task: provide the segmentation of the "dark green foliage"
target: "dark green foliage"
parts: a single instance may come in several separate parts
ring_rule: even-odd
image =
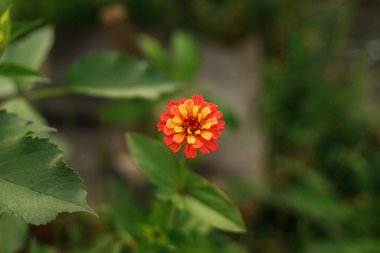
[[[262,101],[263,118],[268,129],[270,149],[268,180],[268,194],[262,199],[256,223],[251,224],[257,233],[251,243],[256,252],[314,252],[357,253],[380,252],[380,247],[375,238],[379,236],[378,229],[380,222],[376,215],[379,211],[379,167],[377,131],[380,125],[376,119],[377,115],[369,102],[363,99],[367,86],[362,62],[350,62],[346,45],[348,24],[352,9],[349,4],[334,2],[317,5],[300,4],[292,12],[283,5],[279,11],[288,15],[278,15],[272,24],[281,22],[280,33],[275,26],[267,28],[265,32],[274,32],[281,38],[275,51],[267,52],[267,62],[264,72],[265,91]],[[276,246],[271,245],[271,239],[277,242]]]

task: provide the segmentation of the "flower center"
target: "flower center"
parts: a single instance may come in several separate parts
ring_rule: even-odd
[[[195,118],[192,117],[185,120],[184,120],[183,124],[183,128],[185,129],[188,134],[191,134],[200,129],[200,125],[199,121]]]

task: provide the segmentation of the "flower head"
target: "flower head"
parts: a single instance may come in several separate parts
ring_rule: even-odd
[[[182,145],[186,144],[185,151],[184,151],[187,158],[195,158],[197,154],[197,150],[204,154],[207,154],[218,149],[218,145],[215,140],[219,139],[225,124],[221,119],[223,115],[220,111],[217,110],[217,105],[204,101],[203,97],[199,95],[193,95],[191,99],[183,99],[180,101],[171,101],[167,106],[168,111],[160,115],[160,121],[157,125],[159,132],[164,132],[164,142],[174,153],[178,152]]]

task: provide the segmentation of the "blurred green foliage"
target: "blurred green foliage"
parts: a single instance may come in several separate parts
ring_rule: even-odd
[[[254,252],[276,253],[315,252],[356,253],[379,252],[378,235],[379,220],[376,215],[379,211],[379,153],[378,131],[379,127],[378,114],[371,103],[365,96],[369,63],[362,57],[353,62],[349,55],[347,40],[355,4],[332,1],[328,3],[313,4],[309,3],[294,5],[293,9],[288,5],[278,5],[276,14],[263,29],[263,40],[276,37],[277,40],[269,39],[277,45],[266,50],[266,63],[263,75],[265,87],[262,102],[262,115],[268,130],[270,149],[266,186],[267,193],[257,198],[254,204],[260,206],[251,225],[253,229],[250,236],[247,240]]]
[[[364,57],[352,58],[349,41],[358,4],[353,1],[249,0],[125,0],[121,1],[127,8],[128,16],[135,26],[152,27],[161,33],[185,28],[199,34],[220,39],[237,39],[254,34],[262,43],[265,63],[262,74],[264,87],[261,109],[269,140],[268,165],[264,190],[250,184],[242,192],[254,208],[245,212],[249,222],[248,235],[237,237],[237,241],[249,246],[253,253],[380,253],[380,245],[378,241],[380,221],[377,216],[380,210],[379,193],[380,167],[379,148],[380,143],[378,113],[365,96],[369,64]],[[220,234],[210,233],[210,227],[202,221],[184,215],[187,220],[186,228],[192,235],[184,235],[182,228],[168,228],[162,214],[171,211],[165,206],[152,206],[152,212],[123,199],[120,204],[111,204],[104,207],[104,217],[109,223],[106,232],[102,231],[92,245],[85,245],[89,239],[80,237],[86,232],[71,232],[81,230],[73,224],[69,235],[72,252],[219,252],[238,253],[248,251]],[[168,50],[152,37],[142,36],[139,42],[140,49],[151,65],[173,80],[191,84],[199,68],[199,53],[193,38],[184,32],[173,32]],[[16,18],[39,19],[65,25],[92,25],[96,22],[99,9],[114,2],[110,0],[15,0]],[[101,109],[100,118],[107,123],[126,123],[143,121],[152,116],[152,108],[156,103],[135,99],[110,101]],[[52,43],[51,28],[44,28],[22,38],[40,50],[30,51],[16,45],[26,43],[18,40],[11,44],[3,59],[18,59],[36,71],[39,67]],[[92,84],[100,82],[98,88],[107,88],[107,83],[98,76],[87,75],[94,66],[81,66],[68,86],[78,86],[77,80],[86,80],[85,87],[79,93],[93,89]],[[6,108],[40,119],[23,99],[1,105]],[[30,244],[31,252],[51,252],[35,241]],[[229,125],[239,125],[233,113],[223,108]],[[117,55],[128,63],[128,68],[144,63],[136,59]],[[107,57],[98,57],[88,62],[97,66],[104,64]],[[113,72],[111,76],[124,75],[125,67]],[[9,76],[14,77],[33,73],[20,71]],[[134,245],[138,240],[142,246],[137,250]],[[117,64],[110,69],[114,71],[121,65]],[[1,79],[2,88],[7,83]],[[113,94],[120,95],[119,88]],[[201,215],[204,210],[195,210]],[[96,74],[105,72],[103,68]],[[102,89],[98,94],[105,95]],[[150,96],[158,97],[159,93]]]

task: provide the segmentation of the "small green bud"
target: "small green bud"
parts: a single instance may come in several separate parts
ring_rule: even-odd
[[[10,8],[9,8],[1,15],[0,20],[0,55],[3,53],[10,39],[11,35],[11,29],[10,12]]]

